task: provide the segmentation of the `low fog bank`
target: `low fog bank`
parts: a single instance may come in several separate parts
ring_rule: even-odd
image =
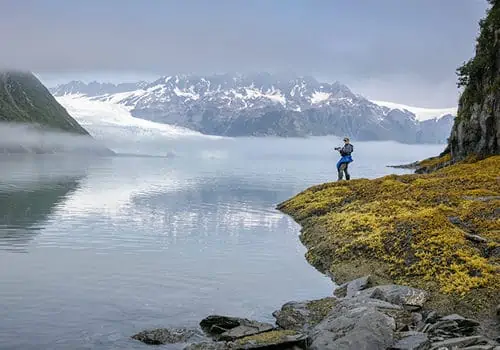
[[[110,150],[102,143],[87,135],[80,135],[43,128],[39,126],[30,124],[0,122],[0,153],[78,153],[98,155],[111,155],[115,153]]]

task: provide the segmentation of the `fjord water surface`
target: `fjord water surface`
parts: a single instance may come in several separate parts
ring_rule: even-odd
[[[303,256],[306,250],[298,240],[299,228],[290,218],[275,210],[277,204],[311,185],[334,180],[337,155],[333,151],[339,140],[331,138],[294,139],[220,139],[187,138],[167,141],[146,142],[114,150],[161,157],[126,157],[90,158],[51,156],[2,156],[0,174],[0,349],[141,349],[149,347],[129,338],[136,332],[150,327],[196,327],[201,318],[213,313],[239,316],[273,322],[271,313],[286,301],[325,297],[331,294],[332,282],[308,265]],[[406,163],[439,153],[443,147],[439,145],[411,146],[388,142],[355,143],[354,163],[350,167],[353,178],[366,177],[371,178],[406,171],[385,167],[389,164]]]

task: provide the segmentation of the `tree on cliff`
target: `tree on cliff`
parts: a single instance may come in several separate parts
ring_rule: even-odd
[[[477,39],[475,56],[457,70],[459,87],[464,87],[459,103],[458,113],[450,137],[447,152],[451,152],[451,157],[454,162],[471,155],[486,156],[499,154],[500,148],[500,0],[487,0],[491,5],[485,18],[480,21],[480,33]]]

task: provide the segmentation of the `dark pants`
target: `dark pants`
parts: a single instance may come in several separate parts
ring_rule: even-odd
[[[343,178],[343,174],[345,173],[346,180],[350,180],[350,175],[348,172],[348,163],[341,163],[338,170],[338,180],[342,180]]]

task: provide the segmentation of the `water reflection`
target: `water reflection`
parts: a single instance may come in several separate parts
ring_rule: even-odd
[[[43,228],[48,219],[67,198],[79,188],[81,180],[85,177],[86,166],[89,160],[80,159],[80,160],[46,156],[29,157],[23,156],[5,156],[1,158],[2,166],[0,173],[0,249],[16,252],[25,252],[28,244]]]

